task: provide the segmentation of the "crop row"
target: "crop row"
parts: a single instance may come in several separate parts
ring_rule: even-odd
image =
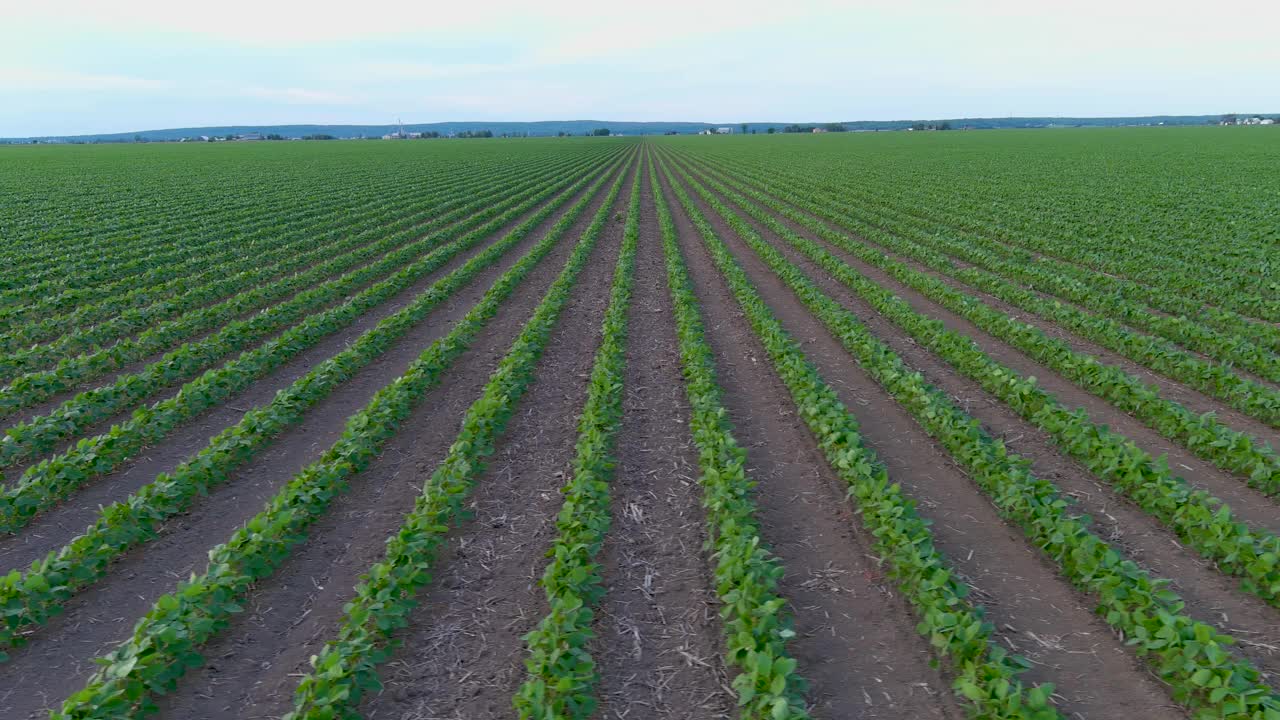
[[[1230,329],[1218,330],[1197,319],[1158,312],[1145,302],[1133,300],[1110,288],[1118,284],[1107,275],[1088,271],[1070,263],[1046,258],[990,240],[978,234],[959,230],[944,223],[894,208],[868,212],[864,206],[861,212],[869,216],[868,221],[881,227],[904,226],[928,233],[950,254],[1004,277],[1014,279],[1033,289],[1059,297],[1133,327],[1140,328],[1225,363],[1232,363],[1272,381],[1280,381],[1280,365],[1273,353],[1280,345],[1280,329],[1255,322],[1236,322]],[[849,198],[844,197],[845,207],[850,209]],[[1261,342],[1256,344],[1250,336],[1257,336]],[[1193,309],[1179,304],[1184,311]]]
[[[363,575],[352,600],[347,603],[339,631],[312,660],[313,669],[302,678],[295,693],[294,708],[286,720],[322,720],[360,717],[355,708],[365,693],[381,687],[376,667],[388,659],[395,645],[394,632],[406,625],[418,591],[430,580],[429,571],[451,523],[455,522],[472,487],[484,469],[485,462],[532,379],[534,368],[580,273],[590,259],[625,178],[620,174],[567,262],[463,418],[461,428],[448,453],[425,483],[421,494],[396,533],[388,539],[385,556]]]
[[[181,423],[208,408],[216,406],[309,347],[351,323],[372,308],[388,300],[463,251],[483,241],[489,235],[572,180],[568,178],[457,239],[422,256],[416,247],[405,248],[391,266],[415,257],[412,263],[335,307],[311,317],[260,346],[184,385],[179,393],[148,408],[136,411],[130,420],[101,435],[80,442],[66,452],[28,468],[16,484],[0,493],[0,527],[10,531],[26,523],[32,516],[95,475],[104,473],[124,462],[146,444],[155,442]],[[326,289],[336,300],[345,296],[344,292],[331,286]],[[438,243],[423,240],[423,249],[429,249]]]
[[[1154,579],[1087,529],[1085,521],[1067,514],[1067,505],[1054,485],[1031,474],[1029,461],[1012,453],[986,433],[978,422],[961,410],[946,394],[931,386],[861,324],[855,316],[819,290],[815,284],[687,173],[683,178],[720,214],[859,362],[860,366],[916,417],[917,421],[955,457],[1004,515],[1021,526],[1029,538],[1058,564],[1068,579],[1096,596],[1102,616],[1122,634],[1172,690],[1173,698],[1203,716],[1244,720],[1280,711],[1280,697],[1266,685],[1256,668],[1227,649],[1234,639],[1182,613],[1183,601],[1161,580]]]
[[[416,204],[416,179],[428,180],[425,187],[486,167],[491,170],[507,164],[495,157],[445,169],[434,164],[416,169],[411,177],[389,175],[380,169],[357,163],[319,175],[303,167],[293,181],[277,171],[269,188],[251,186],[244,171],[214,191],[218,196],[232,191],[239,200],[234,203],[212,203],[208,197],[196,197],[186,204],[150,204],[161,216],[123,236],[109,223],[80,220],[80,229],[92,228],[91,245],[62,236],[44,241],[51,254],[41,261],[40,272],[29,275],[26,282],[15,284],[11,290],[32,292],[31,281],[53,281],[52,287],[69,286],[84,289],[89,285],[101,285],[156,266],[191,260],[192,251],[199,257],[224,246],[227,238],[250,236],[279,223],[282,215],[288,218],[333,212],[345,213],[362,209],[371,201],[394,196],[403,206]],[[175,190],[171,187],[149,189],[173,198]],[[202,183],[213,181],[212,175],[201,178]],[[59,277],[58,268],[66,271]]]
[[[168,283],[155,288],[154,301],[141,307],[134,307],[142,292],[111,302],[88,303],[71,313],[51,316],[0,335],[0,349],[9,354],[0,358],[0,376],[36,367],[153,326],[181,313],[195,309],[212,310],[207,305],[242,290],[264,284],[307,267],[377,237],[376,230],[387,231],[412,227],[428,220],[438,225],[460,216],[460,210],[478,189],[530,176],[542,168],[523,168],[506,173],[478,172],[474,178],[461,178],[428,197],[429,203],[407,216],[394,200],[360,212],[338,214],[319,224],[290,222],[288,231],[273,233],[273,247],[258,249],[233,261],[209,261],[215,270],[204,283],[197,277],[184,277],[180,294],[169,294]],[[56,342],[19,350],[62,332]],[[84,326],[85,320],[101,319],[100,324]],[[352,235],[353,229],[370,228]],[[66,333],[67,326],[75,327],[74,332]],[[241,243],[255,243],[246,237]]]
[[[468,230],[543,190],[544,177],[530,183],[528,189],[489,205],[486,199],[477,200],[422,227],[415,224],[381,230],[381,239],[362,238],[349,250],[271,285],[257,286],[223,303],[198,310],[149,330],[136,337],[91,353],[65,359],[52,370],[27,373],[0,391],[0,417],[9,415],[137,361],[145,359],[190,336],[222,326],[217,332],[180,346],[138,372],[117,379],[114,384],[75,398],[77,417],[83,417],[83,406],[99,402],[95,396],[107,393],[118,399],[115,406],[141,397],[124,385],[132,377],[153,373],[145,385],[135,387],[155,391],[268,334],[323,304],[334,294],[325,289],[342,286],[344,293],[412,258],[438,240]],[[282,299],[302,289],[302,293],[240,321],[234,319]],[[561,176],[579,168],[559,168]]]
[[[967,161],[951,164],[930,163],[930,183],[904,175],[901,168],[883,164],[852,174],[846,172],[845,158],[806,158],[810,176],[877,194],[895,207],[954,208],[953,225],[970,228],[987,220],[985,232],[1017,247],[1091,267],[1091,271],[1131,277],[1144,283],[1212,303],[1218,300],[1264,312],[1276,310],[1274,276],[1267,277],[1266,237],[1272,211],[1260,193],[1236,190],[1227,176],[1211,182],[1167,183],[1170,165],[1116,167],[1116,157],[1107,157],[1101,185],[1098,178],[1074,176],[1070,182],[1049,178],[1031,163],[1007,163],[1012,156],[987,155],[988,169]],[[1177,169],[1190,176],[1202,175],[1207,165]],[[1212,186],[1213,192],[1198,192],[1206,203],[1190,201],[1198,188]],[[1221,251],[1207,256],[1203,251],[1206,238]],[[1222,157],[1216,167],[1226,168],[1241,158]],[[1059,156],[1044,165],[1060,169],[1054,162],[1075,160]],[[1157,197],[1177,196],[1161,208]],[[1040,147],[1041,151],[1055,152],[1066,148],[1065,142],[1056,148]],[[951,175],[956,182],[940,182],[939,176]],[[1133,152],[1131,146],[1115,151]],[[1159,178],[1154,188],[1150,179]]]
[[[156,241],[153,247],[141,247],[129,242],[116,249],[104,244],[90,250],[66,248],[62,257],[49,260],[45,270],[26,284],[14,286],[0,295],[0,303],[5,304],[0,319],[9,322],[37,319],[51,312],[80,307],[125,293],[161,285],[170,289],[181,287],[181,279],[212,277],[214,268],[243,257],[243,243],[263,240],[273,246],[281,226],[301,222],[322,222],[327,217],[340,217],[352,207],[333,208],[316,199],[291,206],[291,212],[268,214],[258,208],[258,218],[247,226],[237,226],[228,218],[213,227],[201,227],[196,237],[169,237],[167,242]],[[373,200],[379,195],[360,192],[355,199]]]
[[[448,335],[433,343],[402,376],[378,391],[370,402],[350,418],[342,436],[321,457],[298,473],[259,513],[225,543],[211,550],[208,571],[180,584],[176,591],[161,597],[135,627],[132,637],[101,660],[102,667],[83,689],[72,695],[52,717],[60,720],[143,716],[153,708],[152,696],[169,691],[186,670],[203,662],[197,648],[222,629],[239,608],[238,602],[252,584],[274,573],[351,478],[369,465],[430,388],[437,385],[443,373],[461,354],[539,259],[532,252],[510,269]],[[446,462],[454,475],[432,474],[446,485],[430,482],[408,519],[412,524],[390,539],[388,548],[411,554],[425,546],[436,546],[443,521],[457,512],[459,499],[454,491],[459,478],[466,487],[482,457],[486,436],[489,444],[509,413],[520,388],[527,384],[529,371],[599,233],[581,238],[569,263],[522,334],[467,417]],[[425,582],[422,562],[376,566],[366,578],[369,584],[392,580]],[[548,250],[584,208],[603,176],[539,244]],[[407,610],[397,584],[378,595],[375,608]],[[363,594],[361,590],[348,606],[348,618],[361,607]],[[602,225],[607,205],[596,214]]]
[[[1000,224],[1024,204],[1004,198],[997,204],[971,204],[957,198],[964,194],[965,184],[950,184],[939,190],[936,183],[904,183],[891,177],[895,172],[865,173],[816,172],[809,166],[802,177],[775,163],[769,166],[770,177],[794,179],[818,184],[828,193],[824,201],[838,201],[848,213],[861,216],[875,205],[896,217],[931,223],[931,234],[967,232],[970,240],[1010,260],[1094,286],[1094,296],[1113,296],[1152,305],[1160,310],[1214,326],[1274,349],[1280,349],[1280,328],[1213,305],[1182,292],[1150,286],[1072,263],[1078,242],[1096,233],[1070,230],[1052,233],[1053,242],[1030,249],[1017,246],[1007,239],[994,240],[990,238],[1018,238],[1046,232],[1045,223],[1034,221],[1011,228]],[[1218,259],[1221,253],[1206,257],[1201,246],[1196,247],[1199,265]],[[722,158],[738,170],[747,169],[742,158]],[[1211,304],[1224,296],[1221,283],[1214,283]],[[1238,206],[1232,208],[1233,225],[1241,226]],[[1244,265],[1239,272],[1251,271],[1260,266],[1257,261]],[[1060,218],[1064,214],[1047,211],[1038,218]],[[918,196],[916,202],[904,201],[907,194]],[[1167,254],[1170,245],[1163,241],[1160,249]],[[1005,184],[1003,189],[1016,191],[1018,186]],[[1129,248],[1132,238],[1120,244]],[[1105,198],[1090,198],[1093,204]],[[1126,214],[1108,217],[1108,222]],[[757,162],[753,172],[761,171]],[[1072,248],[1064,257],[1064,248]],[[1059,184],[1056,191],[1067,187]]]
[[[147,182],[148,188],[123,193],[118,185],[103,183],[107,195],[88,212],[73,206],[93,193],[76,190],[66,179],[47,174],[39,179],[56,185],[60,193],[54,214],[32,207],[30,202],[11,206],[22,209],[22,216],[11,229],[14,242],[1,257],[20,271],[0,287],[21,287],[31,270],[43,270],[99,246],[104,252],[104,259],[131,253],[147,254],[172,245],[172,239],[213,227],[241,228],[255,225],[275,209],[278,215],[279,201],[297,200],[316,188],[316,177],[304,172],[288,178],[277,173],[259,175],[256,181],[237,171],[234,184],[229,182],[219,188],[224,195],[212,203],[207,193],[207,183],[227,180],[204,174],[190,178],[203,187],[184,193],[175,177],[132,172],[129,179]],[[377,177],[369,169],[350,164],[325,177],[325,186],[337,189],[349,184],[368,185]],[[331,204],[355,208],[359,203],[345,203],[346,197],[337,194],[325,199]],[[400,178],[387,178],[384,189],[404,184]],[[160,204],[154,202],[155,192],[164,192],[168,202]],[[63,227],[49,228],[49,221],[55,221]],[[19,229],[23,224],[30,226],[25,232]]]
[[[376,210],[387,224],[414,209],[421,209],[422,195],[434,194],[437,184],[428,185],[429,191],[413,193],[413,202],[402,192],[388,193],[383,186],[354,179],[355,191],[348,190],[338,202],[324,196],[288,203],[289,211],[259,212],[262,216],[252,227],[238,228],[220,223],[198,229],[198,238],[171,237],[163,247],[178,253],[175,257],[178,263],[160,261],[164,252],[154,253],[134,261],[140,273],[125,273],[113,282],[97,282],[82,286],[82,275],[69,268],[59,277],[63,283],[76,282],[76,287],[55,286],[49,293],[37,294],[28,289],[19,291],[18,297],[25,299],[20,306],[5,308],[3,318],[12,321],[18,318],[36,319],[74,308],[77,313],[86,313],[92,304],[106,302],[115,307],[128,308],[147,300],[164,299],[172,293],[217,277],[224,266],[243,268],[243,261],[257,253],[245,253],[245,248],[259,246],[264,250],[275,250],[301,225],[336,230],[349,221]],[[474,167],[443,177],[439,185],[452,186],[458,181],[493,175],[513,164],[499,161],[490,163],[473,163]],[[306,194],[305,198],[315,197],[322,188],[336,187],[323,180],[319,186]],[[83,260],[84,253],[71,253],[72,260]],[[148,280],[148,274],[161,274]],[[545,164],[546,157],[537,160]]]
[[[776,591],[785,569],[766,546],[755,517],[756,507],[751,495],[754,484],[746,472],[747,454],[734,438],[716,377],[715,363],[689,275],[677,241],[677,232],[651,159],[649,163],[650,185],[655,199],[687,399],[690,405],[689,429],[698,452],[699,484],[702,488],[710,548],[715,559],[714,576],[724,627],[726,664],[739,670],[732,682],[744,720],[797,720],[806,717],[802,697],[803,681],[796,672],[796,661],[787,654],[787,641],[795,635],[784,609],[786,602]]]
[[[946,329],[944,323],[915,312],[907,303],[860,274],[818,244],[795,233],[737,193],[711,182],[711,185],[868,302],[873,307],[965,375],[971,377],[1040,429],[1045,430],[1065,452],[1077,458],[1097,476],[1172,529],[1181,539],[1205,557],[1213,559],[1219,571],[1243,577],[1247,588],[1273,605],[1280,605],[1280,538],[1264,530],[1251,528],[1236,519],[1222,501],[1202,490],[1194,489],[1130,440],[1093,421],[1083,409],[1072,411],[1031,380],[989,358],[968,336]],[[749,240],[754,248],[764,242],[758,235]]]
[[[1016,676],[1026,668],[1025,661],[1009,655],[993,641],[991,625],[983,620],[982,612],[967,601],[968,588],[954,573],[934,544],[927,522],[916,514],[913,502],[904,497],[871,450],[863,444],[858,423],[783,328],[734,257],[680,183],[668,174],[670,185],[702,239],[720,273],[765,348],[778,375],[791,394],[801,418],[813,434],[833,471],[850,486],[850,493],[859,501],[860,517],[886,559],[901,592],[912,602],[921,621],[917,629],[928,638],[935,649],[949,658],[956,673],[955,690],[972,703],[981,716],[995,718],[1057,718],[1048,701],[1052,686],[1025,688]]]
[[[83,299],[69,312],[56,312],[61,305],[54,297],[20,307],[24,317],[32,318],[2,335],[5,349],[55,337],[69,327],[84,328],[87,341],[104,342],[131,329],[144,328],[182,311],[202,306],[229,293],[286,273],[288,267],[271,272],[271,265],[285,262],[292,267],[306,267],[297,261],[309,259],[313,262],[325,258],[325,246],[400,229],[408,229],[430,220],[439,222],[444,214],[456,215],[455,208],[475,200],[475,191],[511,177],[526,176],[554,163],[544,162],[514,170],[483,168],[462,175],[425,197],[422,204],[407,205],[398,198],[386,200],[377,195],[359,195],[365,202],[356,209],[339,209],[327,220],[322,216],[318,222],[300,222],[294,215],[265,224],[260,233],[239,236],[226,252],[217,256],[195,254],[197,266],[171,279],[148,285],[135,278],[113,294],[98,292],[93,299]],[[102,329],[85,327],[108,320],[111,324]],[[559,164],[587,159],[579,157],[565,160]],[[444,196],[445,202],[426,202]]]
[[[1264,442],[1227,426],[1211,414],[1197,415],[1179,404],[1161,397],[1157,388],[1147,386],[1140,378],[1072,349],[1068,343],[1049,336],[1037,327],[1004,314],[974,296],[958,291],[939,279],[919,271],[857,239],[835,231],[814,216],[822,217],[859,233],[860,237],[937,269],[948,267],[946,259],[914,243],[832,212],[792,190],[768,187],[770,196],[729,178],[729,183],[798,224],[870,264],[885,270],[897,279],[1054,370],[1086,390],[1132,414],[1168,438],[1178,441],[1197,455],[1246,478],[1250,485],[1270,494],[1280,492],[1280,460]],[[814,213],[813,217],[795,208]]]
[[[0,582],[0,605],[6,609],[6,623],[0,645],[13,645],[23,641],[22,628],[42,623],[60,610],[61,603],[105,573],[110,563],[130,548],[150,539],[163,522],[188,509],[199,496],[222,483],[281,433],[300,422],[309,409],[387,349],[396,340],[457,291],[498,260],[588,181],[585,177],[537,215],[524,222],[499,241],[423,292],[402,310],[385,319],[354,341],[348,348],[320,364],[279,393],[267,404],[248,410],[238,423],[223,430],[196,454],[129,497],[103,509],[87,531],[32,565],[27,573],[12,572]],[[554,230],[532,250],[524,265],[536,263],[553,245],[558,236]],[[501,292],[494,292],[492,302],[506,296]]]
[[[527,676],[512,700],[520,718],[527,720],[585,719],[593,715],[597,704],[593,691],[597,677],[595,663],[586,645],[593,639],[594,606],[605,591],[596,558],[611,524],[610,485],[616,467],[611,456],[621,424],[626,363],[627,317],[633,286],[640,206],[640,177],[643,165],[637,161],[631,177],[631,188],[623,236],[584,406],[579,417],[574,460],[562,491],[564,499],[556,521],[557,534],[547,554],[551,560],[540,579],[549,609],[535,629],[525,635]]]
[[[1280,391],[1241,375],[1228,366],[1204,360],[1160,339],[1132,331],[1116,321],[1085,312],[1071,305],[1049,299],[991,273],[972,267],[957,268],[948,258],[934,251],[931,267],[1022,309],[1058,323],[1095,342],[1158,372],[1226,402],[1232,407],[1273,426],[1280,427]],[[815,193],[818,212],[828,219],[850,222],[861,232],[882,237],[887,233],[831,209],[842,204],[821,193]],[[917,245],[927,252],[930,247],[944,242],[937,237],[902,229],[899,244]]]

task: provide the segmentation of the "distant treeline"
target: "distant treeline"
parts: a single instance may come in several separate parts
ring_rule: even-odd
[[[850,121],[828,123],[778,123],[612,122],[592,120],[518,122],[451,122],[403,125],[403,131],[422,138],[539,137],[598,135],[638,135],[695,134],[730,127],[741,133],[798,133],[818,131],[835,132],[910,130],[1033,128],[1061,127],[1174,126],[1222,124],[1226,115],[1177,116],[1158,115],[1154,116],[1095,118],[1052,117],[958,118],[928,120]],[[380,138],[400,131],[401,125],[279,125],[275,126],[229,126],[151,130],[140,132],[0,139],[0,142],[134,142],[177,141],[198,138],[239,138],[249,135],[304,139],[328,139]],[[1275,118],[1274,114],[1239,113],[1238,118]]]

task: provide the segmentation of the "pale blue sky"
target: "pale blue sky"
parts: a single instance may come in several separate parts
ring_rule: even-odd
[[[325,4],[235,0],[199,4],[152,0],[68,0],[0,9],[0,136],[52,135],[227,124],[348,123],[569,119],[711,121],[812,121],[990,116],[1201,114],[1228,112],[1280,112],[1280,2],[1081,1],[1074,2],[898,0],[893,2],[671,1],[611,3],[594,0],[467,3],[387,2]]]

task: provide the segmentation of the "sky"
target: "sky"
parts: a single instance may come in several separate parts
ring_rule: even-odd
[[[210,4],[152,0],[61,0],[45,3],[0,0],[0,138],[242,124],[377,124],[472,120],[620,120],[804,122],[1023,116],[1092,116],[1280,112],[1280,2],[1179,0],[961,1],[662,0],[605,2],[555,0],[343,3],[222,0]]]

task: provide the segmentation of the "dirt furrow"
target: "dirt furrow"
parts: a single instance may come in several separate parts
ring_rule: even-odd
[[[173,589],[177,581],[203,569],[206,549],[226,539],[233,530],[259,510],[278,488],[332,443],[342,431],[347,417],[364,405],[376,390],[401,374],[410,361],[471,308],[497,276],[550,227],[558,213],[486,273],[458,293],[372,363],[309,412],[305,420],[282,437],[187,514],[173,521],[157,537],[122,560],[106,578],[68,602],[65,613],[36,631],[29,646],[13,653],[13,658],[0,668],[0,682],[15,689],[0,706],[4,717],[27,717],[41,712],[79,688],[93,669],[92,658],[126,638],[135,621],[158,596]],[[565,237],[506,302],[512,316],[523,318],[539,300],[568,256],[574,234]],[[481,341],[457,361],[442,387],[471,382],[476,392],[505,350],[505,345]],[[456,430],[457,417],[435,418],[419,411],[419,419],[396,438],[402,453],[429,428],[441,423],[446,447]],[[354,503],[347,501],[336,508],[337,515],[367,511],[377,484],[363,481],[364,475],[353,483],[353,490],[361,493]],[[351,557],[350,582],[335,581],[326,585],[334,591],[349,592],[356,576],[370,565],[360,557]],[[416,473],[407,479],[409,500],[386,522],[394,528],[422,485]],[[484,333],[494,337],[496,328],[517,328],[505,341],[508,345],[522,320],[503,319]],[[313,547],[340,548],[346,540],[323,541],[297,549],[312,558]],[[374,546],[372,558],[389,532],[376,532],[355,548]],[[342,528],[339,533],[357,533],[375,521],[371,515],[368,522]],[[316,532],[326,538],[323,528],[344,525],[329,515]],[[290,592],[305,595],[314,590],[294,582]],[[391,449],[380,462],[395,464],[398,451]],[[593,210],[603,198],[602,190],[587,211]],[[428,414],[436,405],[429,401],[422,406]],[[188,687],[201,687],[199,675]],[[576,234],[585,225],[579,221],[573,230]],[[219,658],[216,648],[209,657]]]
[[[309,657],[319,652],[341,622],[343,605],[350,599],[360,575],[383,556],[385,540],[395,532],[423,486],[455,438],[460,421],[555,276],[575,241],[600,203],[594,201],[559,245],[554,256],[544,260],[537,272],[539,281],[518,290],[472,351],[457,362],[467,370],[446,380],[424,403],[335,509],[310,532],[308,543],[296,549],[288,563],[255,591],[244,614],[235,620],[227,631],[207,647],[207,655],[218,660],[196,671],[178,692],[162,701],[162,717],[242,718],[244,707],[253,707],[254,717],[276,717],[288,711],[299,674],[309,670]]]
[[[582,408],[620,244],[630,180],[623,187],[598,247],[579,278],[535,372],[534,380],[475,487],[469,506],[472,515],[453,535],[441,557],[435,579],[421,594],[409,627],[400,633],[403,644],[382,671],[384,691],[367,699],[360,710],[368,718],[463,718],[470,720],[513,716],[512,697],[524,675],[524,636],[547,611],[542,589],[538,583],[546,564],[545,554],[555,534],[555,518],[563,499],[559,491],[574,456],[578,416]]]
[[[596,623],[597,640],[591,649],[601,675],[598,693],[602,705],[596,717],[608,719],[635,717],[708,720],[733,718],[737,698],[729,689],[723,659],[722,631],[709,558],[702,549],[707,537],[698,481],[698,459],[688,426],[689,419],[662,246],[648,175],[642,180],[640,233],[637,249],[635,285],[630,312],[622,423],[616,455],[616,474],[612,484],[613,521],[600,557],[607,590]]]
[[[862,531],[840,480],[836,478],[799,417],[786,389],[769,366],[769,359],[717,272],[694,229],[668,189],[681,242],[704,314],[708,341],[717,357],[717,370],[737,439],[747,451],[749,472],[758,485],[756,491],[763,534],[787,571],[779,590],[791,603],[797,635],[789,647],[799,664],[798,673],[810,682],[808,699],[817,718],[965,717],[952,698],[949,679],[931,666],[928,642],[913,631],[916,622],[908,604],[893,589],[872,549],[872,538]]]
[[[1055,682],[1061,710],[1090,720],[1127,717],[1171,718],[1184,716],[1159,685],[1092,611],[1092,602],[1074,590],[1024,537],[1020,530],[1003,522],[993,507],[944,450],[931,439],[896,401],[857,366],[836,340],[722,221],[699,201],[699,206],[737,257],[775,313],[861,424],[865,440],[886,466],[890,476],[918,501],[921,515],[931,520],[937,546],[974,590],[974,599],[985,606],[998,631],[998,640],[1033,662],[1034,666],[1024,677],[1031,682]],[[853,672],[841,667],[838,688],[847,694],[859,678],[873,701],[882,685],[870,679],[907,684],[908,672],[885,673],[886,662],[862,662]],[[706,293],[728,294],[700,243],[688,243],[698,285]],[[787,474],[792,486],[783,491],[793,505],[807,499],[798,482],[816,473],[826,476],[815,449],[813,458]],[[886,645],[889,651],[924,644],[910,635],[914,623],[904,611],[894,628],[902,637]],[[811,580],[841,586],[855,579],[853,572],[835,573],[813,566]],[[815,507],[797,515],[802,527],[813,528],[813,511],[847,503],[809,495]],[[892,591],[890,582],[869,582],[861,592],[853,585],[853,599]],[[753,351],[738,367],[768,363],[762,349],[743,340]],[[760,382],[725,379],[731,387],[750,388],[753,396],[760,395]],[[833,707],[846,713],[859,711],[856,695]],[[776,417],[790,402],[764,405],[759,413]],[[721,322],[745,323],[734,310],[720,310]],[[835,664],[828,642],[819,656],[826,670]],[[800,444],[778,443],[777,433],[767,436],[794,457]],[[871,562],[865,571],[878,580],[878,568]],[[842,497],[832,480],[826,480],[834,498]],[[788,421],[799,433],[801,422],[788,414]],[[946,686],[930,683],[932,689],[950,693]],[[784,555],[790,574],[798,571]],[[762,480],[762,498],[769,483]],[[708,315],[717,315],[708,302]],[[884,610],[870,617],[884,618]]]

